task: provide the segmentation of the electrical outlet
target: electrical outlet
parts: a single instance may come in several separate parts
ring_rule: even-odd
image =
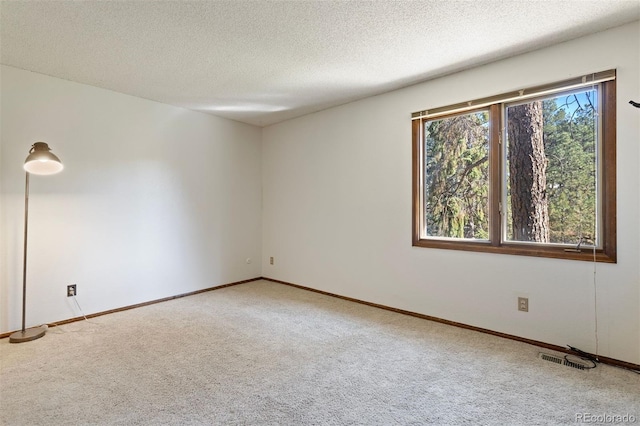
[[[274,265],[274,257],[270,257],[270,265]]]
[[[67,286],[67,297],[71,297],[76,296],[77,292],[76,291],[76,284],[72,284]]]
[[[529,303],[528,298],[522,297],[518,297],[518,309],[519,311],[528,312]]]

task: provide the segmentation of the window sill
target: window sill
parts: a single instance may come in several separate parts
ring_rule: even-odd
[[[519,244],[512,244],[504,243],[500,245],[495,245],[489,242],[483,241],[473,242],[467,241],[461,242],[419,239],[412,242],[414,247],[432,248],[439,249],[468,251],[501,254],[572,260],[587,261],[594,262],[594,251],[590,248],[582,249],[579,251],[568,251],[563,247],[526,246]],[[595,252],[595,261],[605,263],[617,263],[616,251],[604,249],[597,249]]]

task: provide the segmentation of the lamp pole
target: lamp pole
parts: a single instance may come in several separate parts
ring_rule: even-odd
[[[25,183],[25,206],[24,227],[24,231],[23,264],[23,289],[22,312],[22,327],[21,331],[24,335],[25,331],[26,317],[26,285],[27,263],[28,221],[28,213],[29,191],[29,173],[28,171],[24,173],[26,174]]]

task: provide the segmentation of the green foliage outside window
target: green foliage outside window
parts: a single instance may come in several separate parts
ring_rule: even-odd
[[[425,122],[425,207],[424,211],[427,236],[479,239],[488,239],[488,210],[489,172],[488,161],[489,139],[489,113],[485,111],[471,114],[467,114]]]
[[[597,130],[595,123],[597,102],[595,89],[577,92],[542,100],[544,158],[547,166],[542,168],[543,176],[533,176],[546,182],[539,203],[544,205],[528,206],[532,213],[543,214],[548,224],[548,230],[543,239],[532,232],[525,239],[513,237],[512,192],[531,190],[520,186],[519,173],[528,173],[524,170],[518,170],[514,180],[506,178],[506,240],[530,241],[557,244],[576,244],[582,236],[595,236],[597,192],[596,180]],[[455,115],[424,122],[424,224],[426,236],[483,240],[489,240],[489,111]],[[508,175],[508,163],[505,167]]]
[[[545,120],[544,131],[544,139],[545,153],[548,160],[547,175],[547,187],[549,203],[550,231],[550,242],[574,244],[583,236],[595,237],[596,217],[596,159],[597,137],[594,117],[595,117],[597,103],[595,90],[548,100],[543,103]]]

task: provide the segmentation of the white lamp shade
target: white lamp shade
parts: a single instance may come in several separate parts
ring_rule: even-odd
[[[63,165],[58,157],[51,152],[47,144],[43,142],[36,142],[31,149],[29,154],[24,163],[24,168],[28,173],[40,175],[49,175],[57,173],[63,170]]]

